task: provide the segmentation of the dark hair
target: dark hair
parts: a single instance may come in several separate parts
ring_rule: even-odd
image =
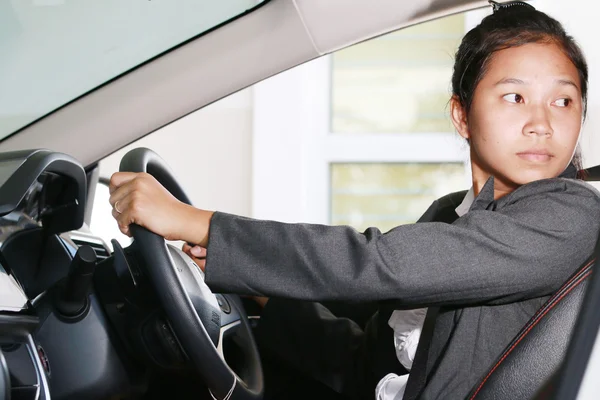
[[[578,70],[583,108],[583,117],[585,117],[587,109],[588,67],[582,51],[573,38],[567,34],[560,22],[529,5],[515,5],[510,7],[495,9],[494,13],[484,18],[480,24],[468,32],[464,37],[456,54],[452,78],[452,95],[456,96],[467,114],[471,107],[475,89],[485,74],[494,53],[500,50],[532,43],[553,43],[560,47]],[[578,169],[582,169],[581,155],[578,148],[572,162]]]
[[[580,81],[584,117],[586,112],[587,104],[588,68],[582,51],[573,38],[566,33],[561,23],[544,13],[529,6],[514,6],[497,10],[492,14],[484,18],[480,24],[468,32],[464,37],[456,54],[452,79],[452,94],[457,97],[467,113],[470,109],[475,89],[486,72],[494,52],[531,43],[553,43],[559,46],[578,70]]]

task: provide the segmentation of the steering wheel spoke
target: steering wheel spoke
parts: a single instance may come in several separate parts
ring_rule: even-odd
[[[247,317],[236,295],[214,295],[204,281],[204,274],[192,260],[178,248],[167,244],[163,238],[137,225],[130,225],[131,232],[140,249],[140,256],[143,262],[144,273],[153,289],[173,331],[195,369],[216,399],[249,400],[261,399],[263,394],[263,377],[260,359]],[[151,174],[168,190],[182,202],[191,203],[165,163],[158,155],[149,149],[139,148],[131,151],[124,156],[121,162],[120,171],[137,172],[145,172]],[[222,346],[231,339],[240,349],[245,362],[239,377],[226,361],[227,348]],[[218,300],[223,298],[229,308],[229,312],[225,311],[223,303]]]
[[[217,351],[221,357],[225,360],[225,356],[223,352],[223,346],[224,340],[233,335],[235,335],[241,326],[241,321],[237,320],[229,323],[221,327],[219,334],[219,339],[217,347]]]

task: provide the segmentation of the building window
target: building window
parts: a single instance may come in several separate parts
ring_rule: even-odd
[[[331,164],[331,223],[335,225],[350,225],[362,231],[371,226],[377,227],[384,232],[403,224],[414,223],[434,200],[448,193],[464,188],[465,180],[465,170],[462,163],[383,163],[369,164],[357,163],[355,164]]]
[[[486,14],[476,11],[442,18],[397,31],[347,48],[302,65],[255,86],[254,125],[253,216],[284,221],[350,225],[360,230],[373,225],[384,231],[401,224],[415,222],[434,200],[448,193],[469,188],[470,184],[467,144],[454,130],[449,117],[450,84],[454,56],[464,33]]]
[[[351,47],[337,52],[332,56],[332,100],[331,131],[338,133],[406,133],[429,132],[454,132],[447,116],[449,85],[455,52],[465,31],[465,14],[459,14],[404,29]]]

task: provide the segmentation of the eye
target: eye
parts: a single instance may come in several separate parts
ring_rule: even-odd
[[[524,99],[523,98],[520,94],[512,93],[511,94],[507,94],[503,96],[503,99],[511,103],[522,103]]]
[[[562,98],[555,101],[554,104],[559,107],[569,107],[567,106],[571,103],[571,99],[566,98]]]

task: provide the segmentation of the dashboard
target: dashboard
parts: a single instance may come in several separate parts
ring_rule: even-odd
[[[51,243],[60,244],[60,233],[82,227],[85,202],[86,176],[83,167],[69,156],[44,150],[31,150],[0,154],[0,399],[50,399],[49,382],[51,372],[48,359],[43,348],[35,338],[37,329],[41,326],[40,319],[32,300],[59,280],[64,269],[54,269],[54,263],[44,264],[44,255],[52,257],[53,251],[48,252],[44,249]],[[64,253],[63,257],[57,257],[56,262],[68,262],[68,254]]]
[[[46,150],[29,150],[0,154],[0,400],[26,400],[125,399],[144,398],[153,384],[153,372],[185,374],[189,369],[183,352],[149,285],[145,285],[134,244],[124,249],[113,240],[114,251],[110,254],[106,244],[87,230],[84,224],[88,174],[78,162],[67,155]],[[237,309],[244,307],[225,295],[216,295],[223,325],[240,318]],[[174,258],[179,249],[171,249]]]

